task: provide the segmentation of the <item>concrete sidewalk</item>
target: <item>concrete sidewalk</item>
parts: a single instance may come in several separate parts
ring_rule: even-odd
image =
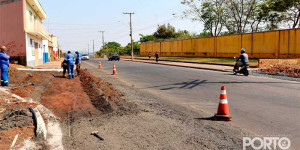
[[[62,67],[61,68],[61,64],[63,60],[64,59],[59,59],[59,60],[46,63],[39,66],[35,67],[35,69],[61,69]]]
[[[218,65],[205,64],[193,63],[175,62],[167,61],[163,61],[155,62],[155,60],[145,60],[135,59],[132,61],[136,62],[145,63],[154,64],[165,65],[172,66],[183,67],[190,68],[201,69],[210,70],[226,72],[232,72],[233,68],[232,66]],[[131,59],[123,59],[121,60],[127,61],[131,61]],[[253,71],[253,68],[252,69]]]

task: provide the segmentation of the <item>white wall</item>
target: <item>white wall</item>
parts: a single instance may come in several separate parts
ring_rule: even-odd
[[[27,33],[25,33],[26,43],[26,56],[27,66],[35,67],[35,51],[34,51],[35,49],[34,44],[35,42],[39,44],[40,45],[38,49],[39,55],[39,65],[43,64],[43,41],[40,39],[38,39],[34,37]],[[32,38],[34,41],[31,45],[30,41]]]

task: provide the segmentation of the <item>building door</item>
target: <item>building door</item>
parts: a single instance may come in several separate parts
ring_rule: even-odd
[[[35,66],[38,66],[39,64],[39,56],[38,47],[38,43],[35,43]]]

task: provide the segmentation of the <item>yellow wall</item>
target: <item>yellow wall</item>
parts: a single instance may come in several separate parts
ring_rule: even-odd
[[[140,53],[141,56],[147,56],[149,51],[154,54],[157,50],[160,54],[160,56],[189,56],[193,57],[197,56],[204,57],[230,57],[239,56],[241,47],[245,49],[250,58],[300,58],[300,29],[289,29],[291,30],[272,31],[256,33],[250,33],[239,35],[232,35],[215,37],[180,40],[159,42],[151,43],[145,43],[141,44]]]

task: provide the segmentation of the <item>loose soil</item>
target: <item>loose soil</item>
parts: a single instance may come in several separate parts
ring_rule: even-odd
[[[122,98],[123,94],[120,93],[114,89],[111,83],[105,82],[103,80],[92,75],[86,70],[84,70],[81,75],[80,79],[82,83],[84,91],[89,95],[90,100],[95,107],[100,111],[103,113],[110,113],[116,111],[119,115],[123,115],[129,113],[136,113],[135,108],[136,110],[136,106],[134,103],[130,103],[126,102],[126,100]]]
[[[0,145],[0,149],[9,149],[13,140],[18,133],[18,137],[19,136],[16,143],[14,148],[21,148],[23,145],[23,141],[26,139],[30,139],[34,140],[34,128],[33,124],[32,115],[28,109],[25,109],[32,105],[33,107],[33,104],[27,103],[19,103],[15,101],[17,100],[8,95],[0,92]]]
[[[30,126],[28,125],[32,124],[32,114],[26,109],[11,109],[6,111],[5,110],[2,114],[2,117],[0,119],[0,131],[7,130],[13,128],[21,128],[25,126]]]
[[[300,78],[300,65],[275,65],[277,66],[272,66],[266,67],[261,69],[261,72],[268,74],[277,75],[290,76],[288,77]]]

